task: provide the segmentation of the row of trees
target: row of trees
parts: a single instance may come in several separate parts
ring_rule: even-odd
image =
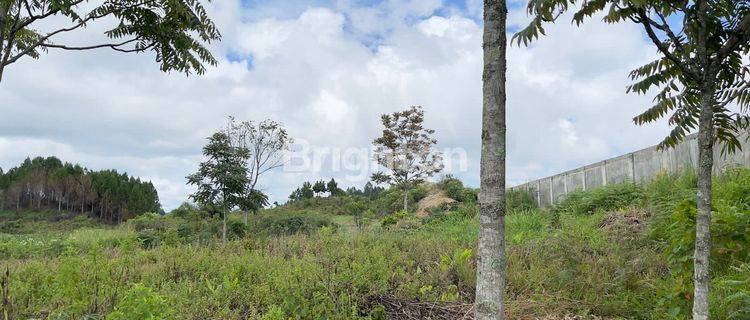
[[[0,210],[53,210],[85,214],[111,222],[119,222],[146,212],[160,212],[161,208],[157,192],[152,183],[148,181],[142,181],[138,178],[129,176],[125,173],[121,174],[114,170],[92,171],[75,164],[65,163],[55,157],[39,157],[32,159],[28,158],[19,166],[4,172],[0,168]]]
[[[380,194],[385,191],[385,188],[375,185],[371,182],[368,181],[364,186],[362,190],[360,190],[355,187],[350,187],[346,189],[346,194],[350,196],[359,196],[364,197],[370,200],[373,200],[379,197]]]
[[[341,196],[346,194],[345,191],[338,187],[338,183],[333,178],[327,182],[320,180],[314,183],[304,182],[301,187],[297,188],[290,194],[289,199],[290,202],[295,202],[322,196],[328,193],[329,196]]]

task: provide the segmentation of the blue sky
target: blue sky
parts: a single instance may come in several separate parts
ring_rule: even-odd
[[[283,123],[297,140],[318,151],[367,149],[380,131],[379,115],[421,104],[426,111],[425,126],[436,130],[439,149],[466,151],[466,167],[447,172],[459,176],[469,185],[478,186],[482,53],[481,1],[402,0],[398,1],[252,1],[226,0],[210,2],[209,10],[225,38],[210,47],[221,62],[202,77],[159,73],[151,54],[125,55],[104,51],[73,53],[50,52],[37,61],[25,60],[6,70],[0,91],[2,114],[0,118],[0,168],[15,166],[27,156],[52,155],[96,169],[114,168],[154,181],[166,209],[175,208],[192,192],[184,177],[194,171],[201,159],[200,151],[206,137],[225,124],[228,115],[244,120],[272,119]],[[594,20],[578,29],[563,21],[548,28],[549,35],[529,47],[510,46],[508,52],[508,181],[513,185],[654,144],[669,131],[664,123],[638,128],[629,119],[650,104],[650,97],[625,94],[628,71],[652,59],[656,54],[635,24],[606,25]],[[364,185],[370,172],[336,169],[332,156],[324,156],[320,168],[293,172],[278,169],[259,183],[274,201],[283,201],[302,181],[335,178],[343,187]],[[510,8],[509,26],[526,25],[528,19],[520,4]],[[83,43],[98,35],[91,30],[68,40]]]

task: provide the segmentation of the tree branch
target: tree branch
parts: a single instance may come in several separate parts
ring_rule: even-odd
[[[655,12],[662,22],[660,30],[664,31],[665,33],[671,40],[677,50],[684,55],[685,51],[681,41],[674,33],[671,28],[667,22],[665,17],[660,11],[655,9]]]
[[[129,40],[118,43],[113,43],[96,45],[86,46],[70,46],[64,45],[48,44],[44,43],[40,45],[41,47],[62,49],[65,50],[79,51],[96,49],[103,48],[110,48],[117,51],[124,52],[139,52],[147,50],[149,48],[153,47],[156,43],[152,43],[145,47],[141,48],[123,49],[119,47],[129,44],[140,40],[140,38],[134,38]]]
[[[718,51],[716,59],[711,63],[715,67],[719,63],[720,63],[739,46],[746,43],[750,38],[750,14],[746,14],[743,18],[738,24],[736,28],[728,32],[730,36],[722,47]]]
[[[660,52],[668,59],[674,63],[681,71],[689,77],[698,80],[697,76],[685,62],[676,57],[671,51],[670,53],[668,46],[659,39],[655,32],[645,11],[641,9],[637,11],[640,19],[639,21],[645,28],[647,34],[652,41],[657,47]]]
[[[28,26],[34,22],[38,20],[46,18],[60,12],[60,10],[58,9],[51,10],[47,12],[40,15],[33,15],[30,11],[30,9],[27,2],[27,9],[29,12],[29,19],[20,24],[14,28],[14,33]],[[71,4],[71,7],[80,4],[85,0],[77,0]]]
[[[2,64],[7,65],[12,64],[22,57],[34,50],[38,47],[43,44],[51,37],[55,35],[60,33],[72,31],[84,26],[87,22],[101,18],[111,13],[112,12],[107,12],[97,15],[90,15],[86,18],[80,21],[79,23],[67,28],[59,29],[48,34],[41,38],[33,44],[29,46],[9,60],[4,60]]]

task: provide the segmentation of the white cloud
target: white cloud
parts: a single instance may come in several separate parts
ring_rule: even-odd
[[[462,147],[468,151],[468,172],[457,173],[472,185],[478,185],[479,142],[482,101],[482,28],[475,19],[481,12],[481,1],[469,1],[465,16],[455,10],[448,16],[434,15],[444,5],[438,0],[385,1],[364,7],[352,1],[337,1],[328,9],[304,1],[270,2],[254,8],[243,7],[238,0],[213,1],[210,8],[225,38],[211,48],[222,62],[202,77],[159,73],[150,55],[123,55],[102,51],[84,53],[52,52],[37,61],[26,60],[7,69],[0,91],[0,167],[11,167],[29,155],[53,155],[94,168],[117,168],[153,180],[167,210],[188,198],[184,177],[196,168],[204,138],[224,123],[227,115],[254,120],[272,118],[285,124],[293,136],[321,147],[367,147],[380,131],[379,115],[419,104],[426,108],[426,127],[436,129],[440,147]],[[635,25],[610,26],[594,21],[580,30],[562,22],[549,28],[549,35],[528,48],[510,47],[508,53],[509,182],[518,183],[654,143],[665,132],[663,123],[651,128],[636,128],[628,119],[646,106],[650,98],[624,94],[628,71],[654,56]],[[274,200],[282,200],[304,180],[335,177],[344,185],[363,185],[364,179],[351,177],[351,172],[324,171],[303,173],[275,172],[261,184]],[[511,21],[524,21],[524,12],[512,10]]]

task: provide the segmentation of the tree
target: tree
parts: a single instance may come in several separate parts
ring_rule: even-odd
[[[327,184],[326,188],[330,194],[330,196],[337,196],[344,195],[345,191],[339,188],[337,183],[333,177]]]
[[[248,225],[247,216],[247,211],[256,212],[269,204],[269,200],[267,195],[260,191],[255,189],[246,189],[244,194],[239,205],[239,207],[244,213],[245,224]]]
[[[204,63],[214,65],[218,62],[203,44],[220,39],[221,35],[207,14],[201,1],[195,0],[99,0],[94,4],[86,0],[0,0],[0,82],[5,68],[24,57],[39,58],[41,53],[51,49],[77,51],[106,48],[120,52],[133,52],[137,53],[153,51],[162,71],[176,71],[187,74],[194,72],[201,74],[205,72]],[[101,21],[111,22],[112,26],[102,31],[107,40],[84,44],[62,43],[60,37],[74,33]]]
[[[484,0],[484,11],[483,52],[484,57],[483,78],[483,108],[481,142],[479,213],[480,228],[478,238],[476,299],[476,316],[477,320],[504,319],[505,259],[505,190],[506,121],[505,117],[506,97],[506,26],[507,10],[505,0]]]
[[[365,185],[362,192],[364,196],[371,200],[375,200],[379,197],[380,193],[384,191],[383,187],[373,185],[369,180]]]
[[[6,174],[0,175],[0,202],[5,201],[6,205],[14,204],[17,212],[23,209],[41,210],[64,209],[70,212],[82,214],[87,213],[92,217],[112,222],[120,222],[146,212],[159,212],[161,208],[157,191],[151,183],[113,170],[89,171],[78,165],[65,163],[54,157],[37,157],[32,159],[28,157],[20,166],[9,169]]]
[[[196,186],[197,190],[190,197],[198,203],[205,206],[212,206],[221,210],[222,216],[222,240],[226,242],[227,226],[227,216],[230,210],[243,203],[245,188],[247,181],[247,170],[243,164],[247,156],[247,151],[241,148],[231,147],[229,137],[223,132],[217,132],[208,138],[208,144],[202,149],[206,160],[200,164],[197,172],[188,176],[188,184]]]
[[[347,196],[354,197],[360,196],[364,196],[364,195],[363,191],[360,190],[353,186],[352,187],[348,187],[345,192]]]
[[[309,182],[304,182],[302,186],[299,188],[295,189],[289,197],[291,203],[292,202],[296,202],[300,201],[314,197],[314,192],[312,188],[312,184]]]
[[[586,19],[600,12],[604,12],[604,21],[608,23],[631,21],[641,26],[650,40],[656,47],[661,57],[631,72],[630,76],[634,83],[625,91],[644,94],[657,89],[653,105],[632,120],[641,126],[669,115],[669,123],[673,128],[670,133],[659,145],[660,149],[674,147],[691,131],[698,129],[698,145],[699,151],[698,170],[696,233],[694,260],[694,284],[693,319],[709,319],[708,297],[710,277],[709,259],[711,247],[710,223],[711,219],[713,155],[715,143],[723,143],[722,153],[733,152],[740,148],[739,135],[747,130],[750,123],[747,113],[750,106],[750,70],[745,63],[750,45],[750,3],[743,1],[715,1],[701,0],[665,1],[655,0],[633,1],[598,0],[594,1],[553,0],[529,2],[528,12],[533,15],[532,23],[515,36],[519,43],[528,43],[544,33],[542,23],[555,21],[561,13],[580,3],[572,21],[579,25]]]
[[[424,179],[442,170],[443,166],[441,154],[432,150],[437,141],[432,137],[434,130],[423,128],[424,112],[421,106],[413,106],[406,110],[381,117],[381,121],[384,127],[381,137],[374,140],[375,152],[375,159],[378,164],[386,168],[389,172],[377,172],[372,175],[371,180],[377,183],[387,183],[402,189],[404,194],[403,210],[408,212],[408,189],[424,181]]]
[[[315,183],[312,187],[313,192],[317,195],[322,194],[328,191],[326,185],[327,184],[323,181],[322,180],[315,182]]]
[[[261,199],[258,195],[262,193],[255,188],[262,175],[283,165],[283,155],[290,147],[293,141],[281,124],[271,120],[266,120],[256,123],[249,121],[237,122],[233,117],[229,117],[229,122],[226,129],[227,134],[233,147],[247,149],[248,155],[244,164],[247,171],[246,195],[249,197],[243,203],[253,203],[249,208],[254,208],[253,213],[267,204],[267,197],[264,195],[266,202],[252,202]],[[244,223],[248,225],[248,210],[244,210]],[[257,205],[263,203],[262,207]]]

